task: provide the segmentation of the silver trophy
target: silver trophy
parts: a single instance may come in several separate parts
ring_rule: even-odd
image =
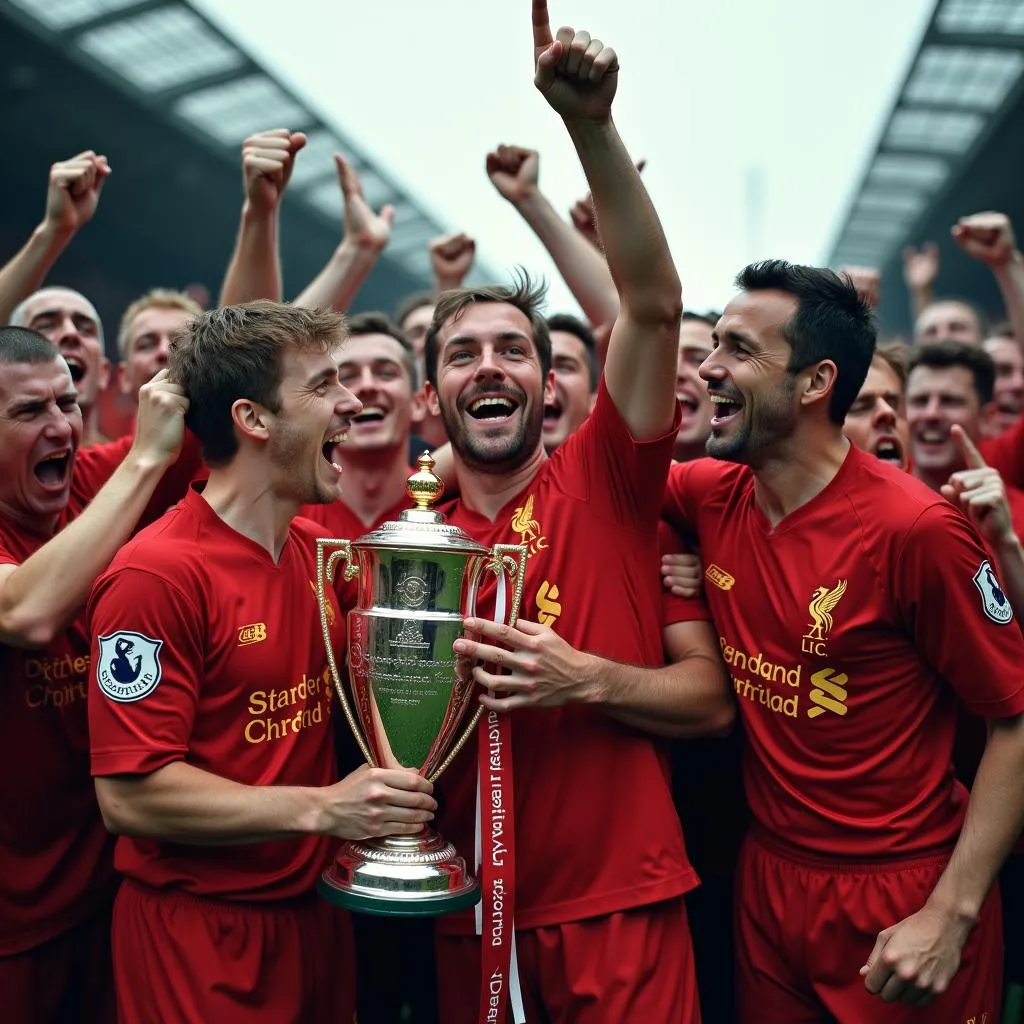
[[[357,541],[320,539],[317,552],[317,591],[330,669],[344,714],[366,761],[372,766],[415,769],[433,782],[449,764],[469,738],[483,710],[480,705],[463,728],[475,688],[470,664],[454,656],[452,643],[463,634],[463,618],[474,614],[478,589],[486,571],[502,578],[507,586],[508,622],[515,622],[521,600],[527,556],[525,545],[480,545],[430,507],[441,495],[444,485],[432,472],[434,462],[426,452],[417,460],[420,470],[409,478],[407,492],[416,505]],[[455,848],[427,825],[419,834],[346,842],[318,886],[321,895],[335,904],[366,913],[403,916],[440,915],[476,904],[480,888]],[[346,688],[330,638],[328,592],[340,563],[346,580],[357,578],[358,601],[348,616],[348,679]]]

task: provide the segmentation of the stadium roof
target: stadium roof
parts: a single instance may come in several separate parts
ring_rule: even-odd
[[[880,314],[883,326],[894,332],[910,328],[910,305],[903,283],[900,253],[904,245],[932,239],[942,242],[942,273],[937,283],[937,294],[961,294],[997,315],[1001,304],[990,273],[973,259],[955,253],[948,231],[960,216],[993,208],[1007,213],[1024,232],[1024,193],[1018,186],[1024,143],[1024,0],[939,0],[848,210],[828,261],[835,268],[848,263],[882,268],[885,287]]]
[[[396,211],[391,243],[359,298],[358,308],[392,308],[400,296],[431,284],[426,242],[445,230],[388,171],[375,163],[339,126],[326,122],[311,103],[296,95],[188,3],[177,0],[0,0],[0,121],[9,149],[3,172],[7,199],[0,235],[0,262],[14,252],[41,216],[49,164],[88,147],[108,154],[114,171],[95,218],[62,259],[53,278],[98,295],[97,306],[119,306],[150,286],[203,281],[216,292],[226,267],[240,212],[240,144],[249,133],[278,125],[306,132],[310,140],[298,159],[282,211],[282,257],[287,294],[294,294],[318,272],[339,240],[342,203],[331,153],[342,152],[358,170],[371,206],[393,203]]]

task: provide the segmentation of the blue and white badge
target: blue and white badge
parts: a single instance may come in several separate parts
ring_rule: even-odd
[[[162,672],[158,655],[164,641],[153,639],[137,632],[122,631],[99,637],[99,657],[97,671],[97,678],[101,691],[114,702],[127,703],[142,699],[155,690],[160,680]]]
[[[996,578],[988,560],[984,560],[973,578],[973,582],[981,595],[983,611],[988,618],[994,622],[1001,625],[1006,624],[1013,619],[1013,610],[1008,598],[1001,588]]]

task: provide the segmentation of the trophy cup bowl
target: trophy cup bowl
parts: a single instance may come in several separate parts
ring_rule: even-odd
[[[377,767],[414,769],[433,782],[462,748],[480,718],[480,705],[464,727],[475,686],[470,664],[454,655],[452,643],[463,634],[463,618],[475,614],[476,596],[485,573],[492,572],[508,587],[509,621],[516,621],[528,555],[524,545],[481,546],[429,507],[440,496],[444,484],[432,474],[433,460],[424,452],[406,488],[416,505],[357,541],[318,539],[317,590],[330,670],[345,717],[368,764]],[[481,893],[462,856],[429,825],[418,834],[346,841],[318,885],[319,894],[334,904],[365,913],[401,916],[435,916],[477,904]],[[357,578],[357,606],[348,613],[348,688],[338,669],[338,658],[330,642],[327,592],[341,563],[346,580]]]

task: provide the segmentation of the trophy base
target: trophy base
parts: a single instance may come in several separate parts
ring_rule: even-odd
[[[320,896],[333,904],[354,911],[382,916],[416,917],[421,916],[440,916],[473,906],[480,900],[480,886],[467,870],[464,859],[432,829],[427,828],[419,834],[346,842],[332,864],[322,875],[317,888]]]

